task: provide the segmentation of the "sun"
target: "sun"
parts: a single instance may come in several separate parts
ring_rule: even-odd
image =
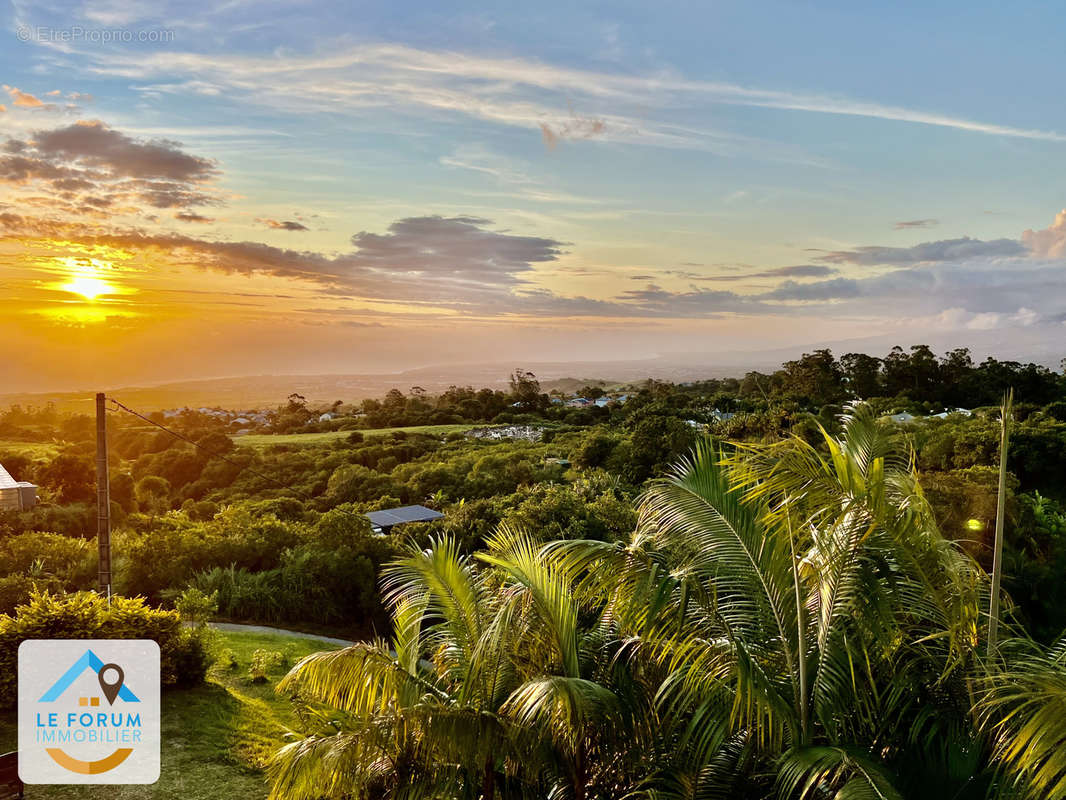
[[[117,290],[106,282],[98,278],[85,275],[75,275],[70,282],[63,284],[60,288],[69,292],[80,295],[90,302],[102,295],[113,293]]]

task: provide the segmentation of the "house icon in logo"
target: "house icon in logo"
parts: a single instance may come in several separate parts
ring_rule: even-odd
[[[84,653],[41,697],[39,702],[53,702],[59,699],[86,670],[90,670],[96,674],[106,695],[110,693],[110,687],[117,686],[116,697],[127,702],[140,702],[139,698],[124,684],[124,676],[120,668],[113,664],[105,664],[91,649],[87,649]],[[104,675],[105,667],[116,669],[121,677],[117,684],[107,684]],[[114,700],[109,698],[113,704]]]

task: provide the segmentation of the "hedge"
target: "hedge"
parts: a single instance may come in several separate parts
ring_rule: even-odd
[[[203,681],[210,662],[203,634],[183,626],[177,612],[150,608],[142,598],[113,597],[109,600],[93,592],[80,592],[57,596],[46,592],[33,594],[28,603],[17,608],[13,616],[0,614],[0,708],[13,708],[17,703],[17,652],[22,641],[30,639],[153,639],[159,644],[161,655],[161,681],[163,686],[190,685]]]

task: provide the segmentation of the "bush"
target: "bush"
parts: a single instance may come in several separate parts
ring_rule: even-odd
[[[196,627],[201,627],[207,624],[211,618],[218,612],[218,597],[217,592],[207,594],[195,588],[187,588],[175,599],[175,609],[182,620]]]
[[[13,708],[17,701],[17,650],[22,641],[29,639],[152,639],[158,643],[161,651],[161,679],[164,686],[187,685],[203,682],[210,660],[205,640],[195,632],[182,626],[178,613],[150,608],[142,598],[112,597],[110,601],[92,592],[80,592],[60,597],[45,593],[34,593],[26,605],[19,606],[14,616],[0,615],[0,708]]]
[[[270,651],[258,649],[253,652],[249,666],[248,673],[249,680],[253,683],[263,683],[267,681],[269,672],[283,667],[285,663],[285,655],[279,651]]]
[[[63,587],[55,578],[32,577],[25,574],[13,574],[0,578],[0,614],[13,614],[18,606],[26,603],[35,592],[49,591],[59,594],[63,594]]]

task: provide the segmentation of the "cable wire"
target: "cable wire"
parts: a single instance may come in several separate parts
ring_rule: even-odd
[[[190,438],[128,407],[113,397],[108,396],[107,399],[118,408],[140,419],[189,444],[213,458],[217,458],[242,470],[246,470],[252,474],[281,488],[295,493],[307,501],[316,499],[303,491],[295,488],[249,466],[231,459],[222,453],[207,448]],[[335,505],[335,509],[352,516],[366,519],[363,515]]]

